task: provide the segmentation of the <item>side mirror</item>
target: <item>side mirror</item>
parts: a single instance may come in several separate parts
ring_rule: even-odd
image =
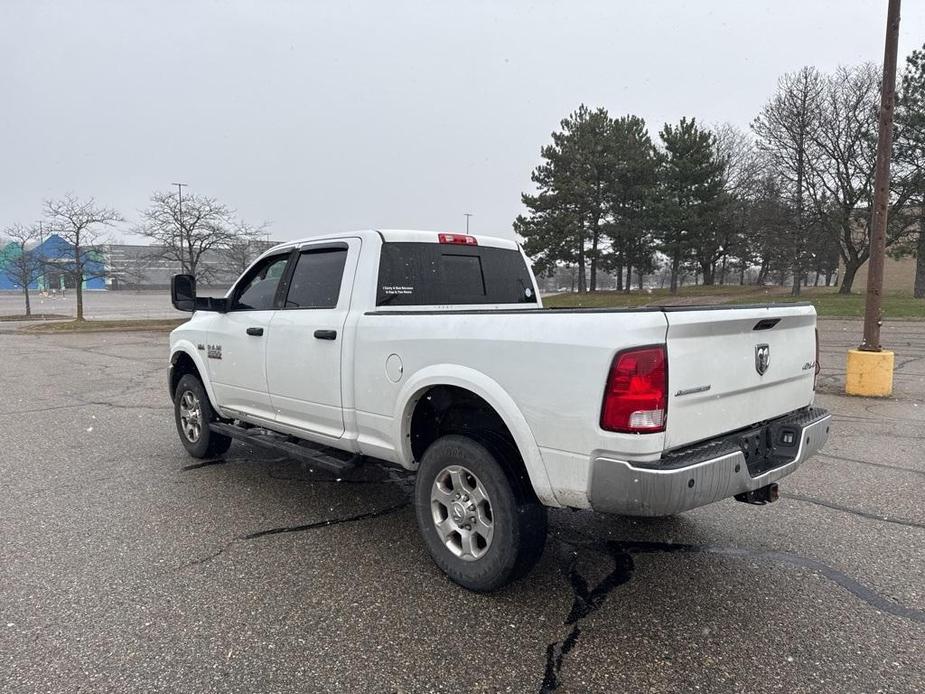
[[[194,275],[179,274],[173,276],[171,283],[171,300],[174,307],[178,310],[188,312],[192,312],[196,310],[196,284]]]
[[[201,297],[196,297],[196,284],[194,276],[185,274],[174,275],[171,282],[171,300],[174,307],[179,311],[192,312],[199,310],[205,311],[226,312],[227,304],[225,298]]]

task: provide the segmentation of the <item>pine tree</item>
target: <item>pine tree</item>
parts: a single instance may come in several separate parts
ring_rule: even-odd
[[[682,118],[677,125],[666,124],[660,133],[664,148],[659,169],[658,201],[655,208],[658,214],[658,226],[655,231],[659,250],[669,258],[671,276],[670,287],[672,293],[677,293],[680,270],[688,263],[696,263],[706,284],[712,284],[716,262],[720,256],[719,221],[726,203],[723,187],[723,163],[717,155],[715,137],[696,123],[696,119]]]
[[[923,48],[912,52],[907,58],[898,96],[895,113],[896,134],[894,141],[894,180],[908,189],[911,210],[915,216],[916,231],[898,244],[894,255],[912,255],[916,257],[916,269],[914,285],[914,297],[925,298],[925,45]]]
[[[535,169],[531,177],[538,189],[538,194],[522,194],[522,203],[531,211],[528,216],[519,216],[514,224],[515,231],[525,239],[525,252],[539,259],[539,268],[549,271],[558,262],[578,265],[579,291],[596,290],[602,239],[602,231],[607,211],[607,191],[615,168],[614,149],[611,142],[613,122],[603,107],[592,111],[582,104],[575,112],[560,122],[561,131],[552,133],[552,144],[542,147],[541,154],[544,162]],[[588,264],[590,268],[590,284],[586,274]]]
[[[644,120],[634,115],[628,115],[614,120],[611,138],[615,151],[616,165],[609,185],[608,194],[610,219],[606,225],[607,234],[611,241],[612,252],[606,262],[607,267],[617,275],[617,289],[625,288],[628,292],[631,287],[632,269],[635,267],[640,284],[643,275],[654,271],[654,241],[650,229],[652,221],[652,208],[657,180],[657,160],[655,148],[648,133]],[[626,281],[624,286],[623,279],[624,267],[626,271]]]

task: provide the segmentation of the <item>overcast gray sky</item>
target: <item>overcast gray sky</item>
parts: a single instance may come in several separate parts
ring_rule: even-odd
[[[563,117],[581,103],[645,117],[654,136],[664,121],[692,115],[707,123],[728,121],[745,128],[773,90],[778,75],[810,63],[826,71],[840,64],[882,60],[886,0],[767,0],[496,2],[335,1],[327,2],[46,2],[0,0],[0,226],[39,219],[43,199],[71,191],[115,207],[132,221],[151,193],[178,181],[230,203],[249,222],[272,221],[272,238],[283,239],[375,226],[461,230],[470,211],[473,232],[508,236],[542,146]],[[903,9],[900,58],[925,42],[925,3],[907,1]]]

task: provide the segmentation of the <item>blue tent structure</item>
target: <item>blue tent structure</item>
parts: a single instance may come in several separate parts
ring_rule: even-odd
[[[73,270],[73,245],[58,235],[52,234],[36,247],[29,250],[45,261],[45,267],[41,277],[30,285],[30,289],[38,290],[49,289],[54,290],[73,289],[76,281]],[[101,254],[91,250],[85,256],[83,283],[83,289],[105,289],[104,267]],[[9,264],[19,253],[19,247],[12,243],[0,250],[0,290],[19,290],[19,286],[8,274],[6,269]]]

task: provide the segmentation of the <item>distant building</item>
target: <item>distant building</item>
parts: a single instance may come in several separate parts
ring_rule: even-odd
[[[163,247],[126,244],[103,244],[95,247],[84,267],[83,288],[88,290],[157,289],[169,288],[172,276],[182,272],[181,264],[166,257]],[[30,285],[30,289],[55,291],[75,288],[75,278],[73,267],[73,246],[59,236],[53,234],[30,250],[44,260],[44,270],[41,276]],[[243,256],[238,252],[234,258],[224,250],[206,251],[201,258],[198,272],[200,286],[224,287],[232,285],[246,265],[274,243],[255,240],[252,253]],[[0,290],[19,290],[20,288],[5,270],[20,251],[18,244],[10,243],[0,249]]]
[[[897,292],[912,293],[914,289],[916,266],[916,258],[908,256],[897,259],[887,255],[884,261],[883,288],[884,292]],[[868,263],[864,262],[860,267],[855,277],[852,288],[852,292],[863,292],[867,290],[868,268]],[[840,260],[839,265],[839,277],[844,277],[844,264]]]
[[[179,262],[167,257],[164,247],[127,244],[108,244],[101,247],[106,271],[106,287],[113,290],[132,289],[169,289],[172,276],[183,271]],[[205,251],[200,259],[197,271],[197,285],[205,287],[228,287],[237,279],[246,267],[265,250],[276,242],[253,241],[251,252],[244,255],[237,253],[234,258],[229,252],[221,249]]]
[[[74,271],[73,246],[57,234],[52,234],[38,245],[29,250],[43,260],[44,268],[40,277],[29,286],[33,290],[58,290],[75,289],[76,279]],[[84,266],[82,287],[89,290],[106,288],[105,270],[101,251],[96,251],[89,253]],[[22,289],[9,274],[7,270],[11,261],[17,257],[20,252],[19,246],[11,242],[0,251],[0,290],[17,290]]]

